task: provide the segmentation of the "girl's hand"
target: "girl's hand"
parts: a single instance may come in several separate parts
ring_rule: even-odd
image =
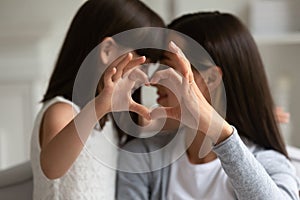
[[[112,63],[108,68],[104,74],[103,79],[103,89],[100,89],[100,93],[97,97],[102,103],[106,104],[107,112],[131,111],[139,114],[146,119],[150,119],[149,110],[145,107],[137,103],[132,99],[131,94],[132,90],[137,83],[140,85],[147,84],[149,83],[147,75],[139,69],[137,67],[145,62],[145,58],[144,56],[136,58],[133,58],[132,54],[130,53],[121,57]]]

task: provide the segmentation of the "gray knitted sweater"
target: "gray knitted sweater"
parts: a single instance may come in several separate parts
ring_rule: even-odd
[[[234,133],[227,139],[213,148],[213,150],[217,155],[221,162],[222,167],[234,189],[236,199],[241,200],[299,200],[299,182],[296,176],[296,171],[287,158],[276,151],[263,149],[246,140],[242,141],[235,128]],[[170,174],[170,165],[167,165],[171,158],[170,151],[160,151],[159,157],[154,157],[149,153],[161,149],[173,139],[175,135],[169,134],[159,134],[149,139],[137,139],[130,142],[124,147],[124,150],[136,153],[145,153],[138,157],[130,155],[121,151],[119,155],[119,167],[122,171],[118,171],[116,198],[120,200],[168,200],[167,193]],[[156,168],[159,163],[161,168]],[[130,173],[132,172],[140,172],[138,173]]]

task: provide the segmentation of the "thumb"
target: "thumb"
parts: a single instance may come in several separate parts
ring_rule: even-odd
[[[131,72],[128,76],[128,79],[132,81],[139,82],[145,84],[149,84],[148,76],[141,70],[140,69],[136,69],[132,71]]]
[[[144,106],[133,101],[130,106],[129,109],[131,111],[136,113],[140,115],[144,118],[148,120],[151,120],[150,114],[148,108],[147,108]]]

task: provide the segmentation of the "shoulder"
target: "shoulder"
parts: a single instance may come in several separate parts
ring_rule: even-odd
[[[269,149],[264,148],[245,138],[241,137],[241,138],[243,142],[256,159],[265,169],[269,174],[272,174],[284,172],[294,175],[296,171],[290,160],[284,155],[279,152],[275,150]]]
[[[295,191],[298,191],[300,187],[300,181],[297,177],[297,174],[295,166],[292,163],[286,156],[274,150],[261,150],[257,152],[254,155],[258,161],[263,166],[266,171],[275,181],[279,182],[279,179],[281,183],[281,187],[285,187],[282,185],[288,185],[287,188],[291,189],[292,186],[295,185]],[[295,184],[296,181],[296,186]]]
[[[75,110],[73,109],[72,105],[64,102],[56,102],[51,105],[45,109],[42,119],[40,130],[40,143],[41,147],[43,147],[53,138],[73,119],[76,114]]]
[[[283,168],[289,170],[293,169],[294,168],[290,161],[286,156],[275,150],[269,149],[264,148],[260,146],[245,138],[242,138],[242,140],[249,150],[260,163],[267,169],[277,169]]]
[[[55,103],[50,106],[45,110],[43,118],[43,124],[45,125],[49,124],[50,125],[54,123],[55,124],[59,124],[64,122],[69,121],[76,115],[76,113],[73,108],[72,105],[69,104],[64,102],[59,102]]]
[[[41,110],[44,116],[46,115],[50,116],[54,114],[62,114],[62,115],[70,113],[73,115],[74,115],[79,112],[80,112],[80,108],[75,104],[71,101],[61,96],[57,96],[43,103],[43,107]]]
[[[242,138],[243,141],[249,150],[254,156],[264,167],[273,168],[282,168],[291,169],[294,167],[293,166],[290,161],[286,156],[275,150],[269,149],[264,148],[254,143],[249,140]],[[274,163],[280,163],[280,165],[274,166]]]
[[[58,113],[59,114],[70,113],[74,113],[74,110],[71,104],[64,102],[57,102],[51,105],[46,109],[45,114],[46,116],[46,114],[51,115]]]
[[[253,153],[255,157],[264,167],[269,173],[275,173],[281,171],[285,171],[294,174],[296,173],[295,168],[292,164],[290,160],[284,155],[274,150],[268,150],[260,148],[260,149],[256,151]]]

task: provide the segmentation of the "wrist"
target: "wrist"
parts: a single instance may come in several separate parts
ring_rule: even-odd
[[[231,125],[230,125],[225,121],[223,126],[222,129],[221,133],[215,144],[216,145],[217,145],[229,138],[233,133],[233,129]]]
[[[111,112],[110,99],[109,100],[105,98],[102,94],[100,94],[96,97],[95,98],[93,102],[94,102],[93,108],[95,109],[95,113],[96,113],[98,119],[102,118],[104,115],[110,112]]]

